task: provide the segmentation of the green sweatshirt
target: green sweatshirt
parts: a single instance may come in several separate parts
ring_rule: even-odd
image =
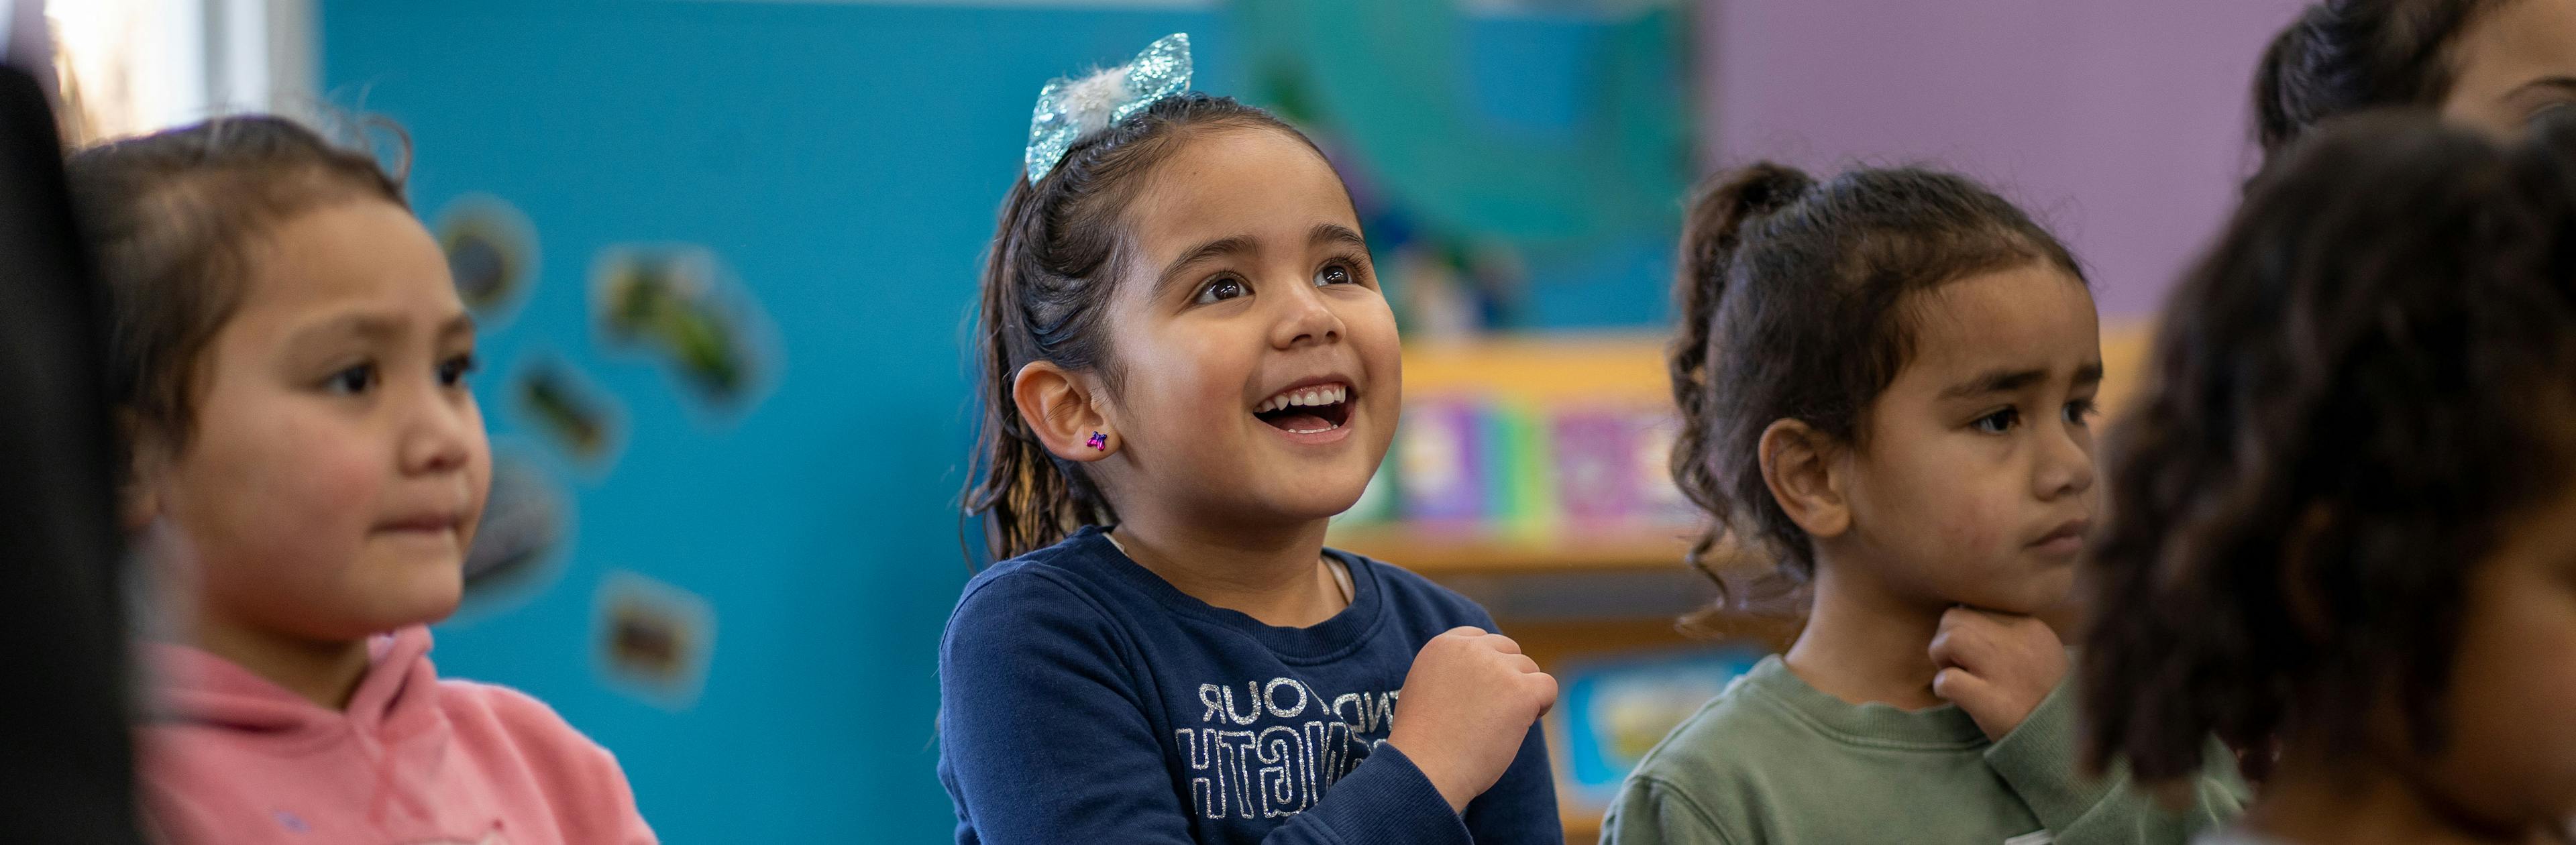
[[[1908,712],[1886,704],[1851,705],[1807,685],[1776,656],[1765,659],[1657,744],[1632,773],[1603,823],[1603,845],[1851,845],[1855,843],[1959,843],[1963,845],[2097,845],[2141,843],[2180,844],[2235,817],[2248,795],[2223,747],[2214,746],[2210,766],[2192,787],[2193,804],[2182,812],[2165,811],[2117,770],[2103,780],[2081,777],[2076,762],[2074,693],[2063,683],[2000,742],[1990,742],[1968,714],[1953,705]]]

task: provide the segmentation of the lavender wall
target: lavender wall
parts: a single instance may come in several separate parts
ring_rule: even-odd
[[[1722,166],[1767,156],[1817,170],[1852,163],[1932,162],[1984,178],[2051,224],[2092,268],[2100,309],[2112,323],[2152,315],[2173,280],[2223,219],[2250,164],[2247,93],[2255,60],[2272,33],[2296,15],[2304,0],[1708,0],[1699,25],[1708,161]]]

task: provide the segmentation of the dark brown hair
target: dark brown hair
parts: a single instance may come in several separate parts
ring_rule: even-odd
[[[408,209],[400,176],[388,173],[369,152],[339,147],[289,119],[267,115],[227,117],[91,147],[74,154],[67,163],[72,194],[105,284],[109,329],[108,398],[140,428],[131,436],[155,436],[175,451],[186,448],[207,347],[237,306],[261,240],[280,224],[305,211],[353,199],[383,200]],[[392,130],[408,156],[399,128],[379,120],[368,124]]]
[[[1791,167],[1765,162],[1722,175],[1701,189],[1687,216],[1676,285],[1681,325],[1669,352],[1670,383],[1683,420],[1670,458],[1673,477],[1684,494],[1714,519],[1690,552],[1690,562],[1718,582],[1724,603],[1728,584],[1706,557],[1726,537],[1777,553],[1775,570],[1759,592],[1789,593],[1813,576],[1811,541],[1771,496],[1756,455],[1763,430],[1779,419],[1797,419],[1838,442],[1861,446],[1867,410],[1911,356],[1908,296],[1969,276],[2038,262],[2084,279],[2075,258],[2055,237],[2010,203],[1964,176],[1922,168],[1855,168],[1821,184]]]
[[[1036,184],[1019,175],[1003,202],[983,274],[977,335],[981,423],[963,515],[982,516],[988,556],[999,561],[1057,543],[1080,526],[1115,524],[1113,508],[1080,465],[1053,457],[1029,429],[1012,398],[1015,375],[1030,362],[1046,361],[1071,370],[1097,370],[1114,390],[1117,374],[1101,324],[1102,309],[1126,259],[1124,211],[1149,172],[1190,138],[1221,128],[1263,128],[1286,133],[1313,147],[1303,134],[1264,111],[1229,99],[1194,92],[1167,98],[1074,145]]]
[[[2374,107],[2410,105],[2431,107],[2447,96],[2455,76],[2453,41],[2476,16],[2507,0],[2329,0],[2313,4],[2273,39],[2258,64],[2253,93],[2256,137],[2268,158],[2328,118]]]
[[[2365,749],[2372,717],[2393,700],[2415,752],[2435,748],[2469,571],[2493,551],[2503,519],[2569,483],[2571,445],[2548,429],[2576,419],[2576,211],[2564,131],[2509,148],[2418,113],[2339,120],[2296,148],[2256,185],[2220,239],[2174,293],[2157,336],[2144,391],[2107,440],[2109,512],[2086,576],[2095,609],[2078,680],[2091,716],[2082,742],[2088,761],[2124,760],[2143,784],[2186,778],[2198,771],[2207,736],[2259,754],[2285,735]]]

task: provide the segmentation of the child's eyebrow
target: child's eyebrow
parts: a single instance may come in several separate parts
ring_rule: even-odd
[[[2000,368],[1987,371],[1943,390],[1939,399],[1970,398],[2019,391],[2045,380],[2048,375],[2047,370],[2039,368],[2017,369]],[[2080,366],[2074,371],[2073,383],[2079,386],[2101,382],[2104,370],[2102,364],[2095,360]]]
[[[290,343],[301,344],[337,337],[350,336],[370,340],[382,340],[399,336],[404,332],[402,321],[381,315],[363,314],[352,314],[303,328],[291,335]]]
[[[2525,90],[2536,88],[2555,88],[2571,93],[2576,93],[2576,78],[2562,75],[2552,75],[2527,81],[2508,91],[2505,96],[2509,97]]]
[[[1338,243],[1366,251],[1368,245],[1363,237],[1352,228],[1329,222],[1316,225],[1310,232],[1310,244],[1317,246]]]
[[[442,339],[459,336],[471,337],[477,332],[477,324],[471,314],[460,312],[442,324],[436,335]]]
[[[1258,245],[1250,236],[1235,235],[1206,242],[1184,253],[1165,267],[1152,291],[1151,299],[1161,299],[1170,287],[1181,280],[1183,272],[1192,265],[1209,259],[1239,254],[1258,254]]]
[[[390,341],[408,334],[404,320],[383,314],[349,314],[303,328],[290,335],[289,344],[300,346],[346,337],[378,342]],[[441,323],[432,335],[441,340],[460,336],[471,337],[478,328],[471,314],[460,312]]]
[[[1955,384],[1943,390],[1940,395],[1942,399],[1967,398],[2016,391],[2046,378],[2046,371],[2039,369],[1997,369],[1984,372],[1966,381]]]

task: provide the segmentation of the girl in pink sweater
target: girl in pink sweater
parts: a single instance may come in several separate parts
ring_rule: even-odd
[[[290,121],[259,116],[229,118],[93,148],[73,157],[72,184],[109,287],[111,386],[128,453],[122,505],[129,526],[153,540],[152,564],[175,600],[148,655],[158,688],[140,738],[147,823],[170,843],[652,843],[616,760],[531,697],[499,687],[437,678],[427,658],[428,624],[451,613],[461,596],[461,565],[489,487],[489,446],[466,378],[473,368],[474,326],[456,293],[441,250],[409,211],[400,186],[369,154],[339,149]]]

